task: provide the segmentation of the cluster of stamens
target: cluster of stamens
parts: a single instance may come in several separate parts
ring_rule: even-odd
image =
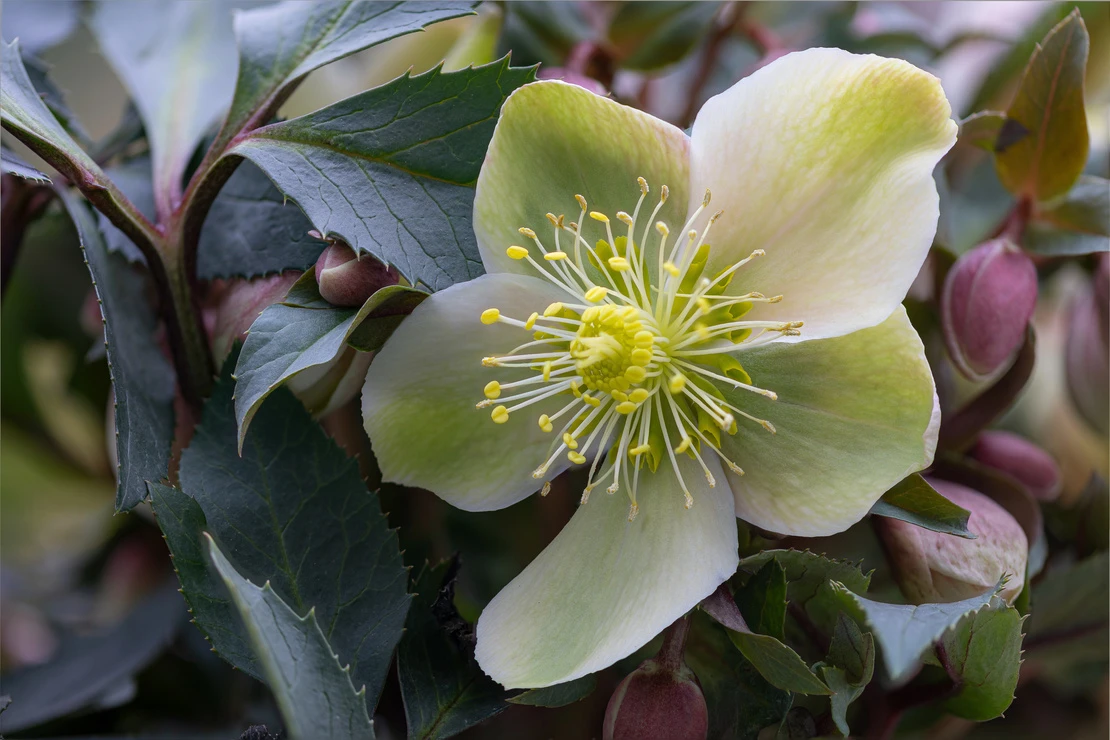
[[[669,196],[664,184],[658,202],[636,242],[637,221],[650,187],[639,177],[640,198],[632,215],[620,210],[615,217],[627,227],[626,235],[614,237],[612,221],[604,214],[588,210],[586,199],[578,194],[579,220],[567,222],[563,215],[546,214],[554,231],[553,242],[546,246],[531,227],[518,230],[535,248],[513,245],[506,250],[509,258],[528,261],[541,276],[565,291],[566,298],[522,319],[505,316],[495,307],[481,313],[483,324],[509,324],[532,334],[532,339],[502,355],[482,359],[487,367],[526,368],[535,374],[512,382],[489,381],[478,409],[492,406],[492,422],[504,424],[511,414],[561,395],[567,402],[555,413],[538,415],[537,424],[553,437],[547,458],[532,474],[541,480],[561,454],[577,465],[593,459],[581,503],[586,503],[592,490],[603,483],[611,495],[624,487],[630,499],[629,521],[637,516],[636,486],[645,463],[653,472],[665,456],[669,459],[688,509],[694,500],[679,470],[676,455],[688,455],[699,463],[711,488],[716,482],[702,455],[715,453],[731,471],[743,476],[743,469],[720,451],[721,432],[735,434],[738,417],[775,433],[774,425],[729,403],[716,386],[722,384],[775,399],[776,393],[755,386],[732,352],[798,333],[803,322],[746,321],[741,318],[756,303],[776,303],[783,298],[751,292],[737,297],[724,292],[738,269],[764,253],[760,249],[711,277],[703,276],[710,249],[706,239],[720,212],[713,215],[700,233],[691,227],[711,203],[709,190],[669,251],[670,228],[656,217]],[[582,232],[587,217],[604,227],[604,236],[592,246]],[[653,230],[659,242],[651,265],[645,252]]]

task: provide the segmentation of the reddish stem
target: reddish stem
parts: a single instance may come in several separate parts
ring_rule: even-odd
[[[654,659],[664,668],[674,673],[683,667],[685,648],[690,628],[690,617],[688,615],[681,618],[668,627],[664,633],[663,645]]]

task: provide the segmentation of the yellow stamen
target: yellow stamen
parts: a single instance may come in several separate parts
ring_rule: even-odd
[[[607,289],[601,286],[594,286],[585,292],[584,296],[586,300],[592,303],[598,302],[604,299],[608,292]]]
[[[480,317],[483,324],[490,325],[496,323],[500,317],[500,311],[496,308],[489,308],[482,312]]]
[[[509,247],[506,251],[507,255],[512,259],[517,260],[522,260],[528,256],[528,250],[523,247],[514,245]]]
[[[509,412],[505,406],[501,405],[494,408],[491,413],[491,417],[494,423],[501,424],[506,423],[509,419]]]
[[[550,418],[547,414],[542,414],[538,420],[538,424],[542,431],[549,433],[553,430],[553,424]]]
[[[568,256],[567,253],[560,251],[553,251],[555,252],[550,252],[544,255],[544,259],[547,261],[559,261],[567,259]]]
[[[570,451],[567,456],[570,461],[576,464],[582,464],[586,462],[585,456],[576,452]]]
[[[501,394],[501,389],[499,381],[491,381],[484,386],[484,395],[489,399],[497,399]]]

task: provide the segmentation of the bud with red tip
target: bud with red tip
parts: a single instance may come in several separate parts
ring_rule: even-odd
[[[1055,459],[1040,447],[1018,435],[1003,431],[986,431],[980,435],[975,445],[970,451],[971,456],[984,465],[1008,474],[1024,486],[1034,498],[1046,502],[1054,501],[1058,496],[1061,488],[1061,474]]]
[[[332,241],[319,257],[315,267],[315,273],[321,296],[332,305],[350,307],[359,307],[374,293],[381,288],[398,283],[398,273],[370,255],[357,255],[353,249],[343,242]]]
[[[969,378],[977,380],[987,377],[1002,369],[1011,361],[1023,344],[1026,328],[1035,308],[1037,296],[1037,273],[1032,261],[1017,247],[1004,237],[979,245],[959,258],[947,275],[941,300],[941,314],[946,344],[956,367]]]
[[[690,626],[688,617],[684,617],[668,628],[659,654],[645,661],[619,684],[606,709],[603,730],[603,740],[704,740],[708,732],[708,711],[698,678],[683,660],[686,638]]]
[[[968,529],[978,537],[970,539],[934,532],[900,520],[881,517],[875,519],[897,581],[907,600],[914,604],[955,602],[979,595],[994,587],[1003,576],[1008,577],[999,597],[1012,604],[1023,588],[1028,555],[1028,540],[1021,526],[1003,507],[982,493],[947,481],[929,480],[936,490],[954,503],[970,512]]]

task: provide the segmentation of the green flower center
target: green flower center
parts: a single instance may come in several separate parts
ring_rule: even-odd
[[[640,198],[632,215],[622,211],[615,216],[628,227],[627,235],[614,237],[611,220],[604,214],[588,211],[585,199],[575,195],[581,210],[577,222],[567,222],[564,216],[546,215],[554,230],[553,247],[545,246],[532,228],[520,228],[520,233],[534,243],[534,249],[516,245],[507,248],[509,258],[528,261],[540,275],[565,291],[567,297],[522,320],[505,316],[495,307],[481,313],[483,324],[506,323],[531,333],[531,339],[503,355],[482,359],[487,367],[529,368],[535,375],[504,384],[491,379],[477,408],[498,404],[491,411],[492,422],[503,425],[514,412],[561,395],[567,402],[554,414],[540,414],[536,420],[542,431],[554,433],[548,457],[532,474],[540,480],[562,453],[576,465],[594,458],[582,503],[595,487],[608,481],[609,494],[624,488],[630,499],[630,521],[637,515],[636,485],[645,466],[653,474],[662,460],[668,457],[688,509],[694,502],[675,458],[685,454],[698,462],[710,486],[716,483],[703,454],[715,454],[733,473],[744,475],[741,467],[721,452],[721,433],[736,434],[738,417],[775,433],[773,424],[750,414],[725,398],[718,385],[730,386],[775,399],[774,392],[756,386],[733,354],[742,349],[798,333],[803,322],[751,321],[742,318],[755,303],[778,303],[783,296],[768,297],[756,292],[732,296],[725,292],[737,270],[763,253],[761,249],[712,276],[703,275],[711,249],[705,238],[721,212],[714,215],[701,233],[690,229],[668,249],[669,226],[654,219],[669,196],[666,186],[637,243],[636,223],[649,188],[639,177]],[[604,235],[592,245],[582,233],[587,217],[604,228]],[[653,225],[659,241],[652,261],[641,246],[649,243]],[[709,191],[685,228],[695,223],[710,201]]]

